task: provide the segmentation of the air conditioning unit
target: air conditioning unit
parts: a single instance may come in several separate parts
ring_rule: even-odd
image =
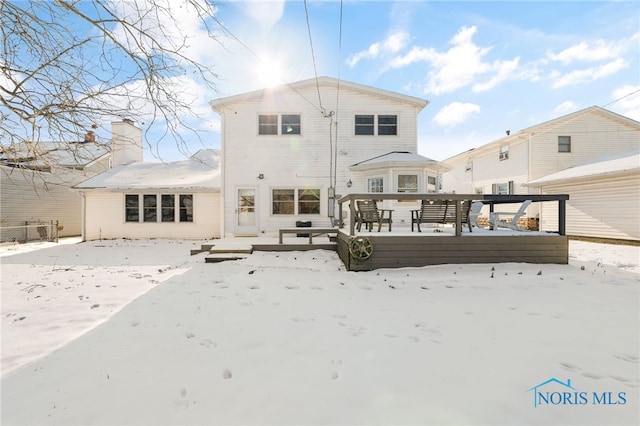
[[[501,160],[505,160],[509,158],[508,153],[509,152],[501,152],[499,155],[499,159]]]

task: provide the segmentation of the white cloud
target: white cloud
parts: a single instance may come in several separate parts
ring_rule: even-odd
[[[409,34],[403,31],[395,32],[389,35],[385,40],[371,44],[367,49],[356,53],[347,58],[347,63],[350,67],[354,67],[359,61],[366,59],[374,59],[380,56],[388,54],[394,54],[400,51],[406,47],[410,37]]]
[[[440,52],[432,48],[415,47],[405,55],[398,57],[391,61],[391,67],[396,68],[404,67],[417,62],[430,62],[431,68],[427,76],[428,82],[424,92],[436,95],[451,92],[466,86],[472,85],[472,90],[476,92],[488,91],[501,82],[515,76],[519,63],[519,57],[509,60],[497,60],[493,62],[483,62],[484,57],[491,51],[491,47],[480,48],[473,41],[473,37],[477,31],[477,26],[470,27],[462,27],[459,31],[449,42],[453,45],[448,51]],[[486,82],[475,82],[482,76],[490,76]]]
[[[613,99],[618,101],[613,106],[618,113],[639,121],[640,121],[640,86],[625,85],[613,91]]]
[[[558,105],[554,110],[554,112],[558,115],[565,115],[571,112],[575,111],[579,109],[579,106],[575,103],[571,101],[565,101]]]
[[[242,2],[246,14],[256,22],[265,27],[270,28],[282,18],[284,12],[285,0],[271,0],[267,1],[261,0],[254,0]]]
[[[502,82],[514,75],[514,73],[518,68],[520,58],[517,57],[510,61],[497,61],[493,63],[492,70],[497,72],[491,79],[483,83],[475,83],[472,88],[474,92],[484,92],[490,90]]]
[[[470,103],[452,102],[444,107],[436,114],[432,120],[434,124],[444,127],[452,127],[466,121],[471,115],[480,113],[480,108],[478,105]]]
[[[597,40],[591,44],[583,42],[565,49],[558,53],[548,52],[547,57],[553,61],[558,61],[566,65],[576,61],[599,61],[608,59],[617,58],[621,55],[625,48],[621,44],[607,43],[601,40]]]
[[[623,58],[619,58],[606,64],[590,68],[572,71],[564,74],[554,71],[550,76],[555,80],[552,85],[553,88],[559,88],[579,84],[588,83],[614,74],[628,66],[627,62]]]

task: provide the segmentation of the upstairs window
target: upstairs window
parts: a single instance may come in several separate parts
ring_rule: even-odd
[[[355,135],[374,135],[374,115],[355,115]]]
[[[258,131],[259,135],[277,135],[278,125],[278,115],[259,115],[259,127]]]
[[[558,152],[561,153],[570,153],[571,151],[571,136],[558,136]]]
[[[397,115],[379,115],[378,118],[378,135],[397,135]]]
[[[499,155],[499,159],[500,161],[507,160],[509,157],[509,146],[507,145],[503,146],[501,146]]]
[[[301,135],[301,126],[300,115],[287,114],[289,115],[282,115],[281,120],[282,121],[281,132],[282,135]]]
[[[398,120],[397,115],[377,115],[355,115],[355,127],[354,131],[355,135],[370,135],[387,136],[391,135],[394,136],[398,134]]]
[[[260,114],[258,117],[258,135],[301,135],[301,118],[300,114],[284,114],[280,115],[276,114]]]

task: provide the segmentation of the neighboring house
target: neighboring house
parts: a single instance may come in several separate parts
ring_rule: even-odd
[[[640,149],[632,151],[610,155],[548,175],[530,182],[526,186],[537,189],[543,194],[570,193],[570,199],[567,205],[566,218],[566,230],[568,235],[640,241]],[[546,210],[555,207],[542,205],[543,226],[557,226],[554,213]]]
[[[634,120],[599,107],[594,106],[516,132],[509,132],[504,138],[454,156],[443,161],[452,169],[444,175],[444,192],[499,194],[537,194],[541,191],[535,186],[526,186],[526,184],[570,167],[576,166],[603,156],[637,149],[640,144],[640,123]],[[543,218],[539,205],[534,204],[527,211],[527,216],[540,219],[543,230],[554,230],[545,226],[557,219],[557,208],[547,209],[547,214],[555,216]],[[572,191],[566,191],[571,197],[567,205],[572,206]],[[571,227],[571,220],[568,216],[567,223]],[[613,210],[616,205],[609,205]],[[513,206],[514,211],[519,206]],[[506,210],[501,206],[500,211]]]
[[[59,236],[80,236],[82,219],[81,199],[76,192],[69,190],[72,186],[90,177],[108,170],[112,166],[142,159],[142,149],[140,131],[128,120],[112,123],[112,139],[111,144],[96,141],[92,132],[87,133],[82,141],[74,142],[54,142],[24,143],[2,147],[0,155],[0,220],[0,226],[4,228],[0,237],[1,241],[26,240],[25,228],[6,228],[22,226],[28,223],[40,223],[59,222]]]
[[[166,163],[152,162],[137,162],[120,166],[73,186],[83,196],[83,240],[123,238],[155,238],[200,239],[220,238],[221,233],[219,217],[220,203],[220,153],[215,150],[201,150],[186,160]]]
[[[313,226],[330,226],[339,215],[336,200],[346,193],[379,192],[439,192],[440,173],[445,169],[441,163],[417,155],[417,115],[429,102],[422,99],[327,77],[321,77],[215,100],[210,103],[213,109],[221,115],[222,167],[222,216],[224,236],[275,233],[280,228],[296,226],[298,222],[311,221]],[[390,202],[384,207],[396,209],[393,222],[410,222],[409,210],[415,203]]]

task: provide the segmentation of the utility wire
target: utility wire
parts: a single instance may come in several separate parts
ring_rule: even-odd
[[[307,4],[307,0],[304,0],[304,6],[305,10],[307,27],[312,57],[314,71],[319,104],[321,111],[324,115],[325,111],[323,108],[321,98],[319,86],[318,76],[314,50],[313,46],[311,30],[310,25],[309,16]]]
[[[340,75],[342,59],[342,36],[343,14],[343,0],[341,0],[340,3],[339,28],[338,53],[338,73],[337,78],[336,101],[336,110],[335,117],[336,115],[335,126],[335,150],[333,154],[334,156],[334,168],[335,168],[333,176],[334,176],[333,186],[335,187],[337,183],[337,167],[338,145],[338,134],[340,98]]]

